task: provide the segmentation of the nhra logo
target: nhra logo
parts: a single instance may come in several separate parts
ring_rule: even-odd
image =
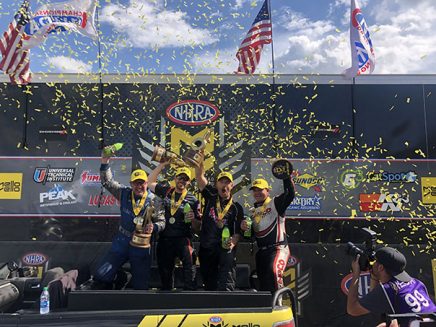
[[[191,126],[208,124],[214,121],[218,118],[220,113],[217,107],[211,103],[206,101],[194,100],[186,100],[177,102],[170,105],[166,110],[166,114],[169,119],[174,122],[183,125],[189,125]]]
[[[222,318],[218,316],[213,316],[211,317],[210,317],[207,323],[208,324],[203,324],[202,323],[203,327],[227,327],[228,325],[229,324],[225,324]]]
[[[368,294],[370,290],[370,273],[368,272],[363,272],[362,274],[361,272],[359,279],[358,294],[359,298],[360,298]],[[353,275],[354,274],[350,273],[343,278],[341,282],[341,288],[342,292],[346,295],[348,295],[348,291],[351,284],[352,279]]]
[[[47,261],[47,257],[45,255],[38,253],[31,253],[24,255],[22,258],[22,262],[27,265],[35,266],[42,265]]]

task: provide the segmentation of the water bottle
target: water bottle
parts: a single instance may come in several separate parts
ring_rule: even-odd
[[[230,232],[228,227],[227,226],[223,228],[222,233],[222,247],[225,249],[229,249],[228,240],[229,242],[230,236]]]
[[[49,296],[48,287],[44,287],[40,297],[40,314],[48,314],[50,310],[50,301]]]
[[[106,157],[110,157],[112,156],[123,147],[123,143],[115,143],[115,144],[108,146],[106,146],[103,150],[103,155]]]
[[[187,214],[191,211],[191,207],[190,207],[189,203],[186,203],[184,206],[183,210],[184,216],[184,222],[188,224],[188,223],[192,223],[191,222],[187,217]]]
[[[247,224],[248,228],[245,232],[244,230],[244,237],[250,238],[251,236],[251,229],[252,221],[250,217],[246,215],[245,220]]]

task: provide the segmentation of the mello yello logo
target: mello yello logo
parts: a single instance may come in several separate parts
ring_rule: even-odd
[[[22,185],[22,181],[23,173],[0,173],[0,199],[8,199],[17,200],[21,199]]]

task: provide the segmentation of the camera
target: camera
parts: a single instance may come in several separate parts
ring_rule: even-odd
[[[351,242],[347,242],[347,254],[355,257],[360,254],[359,262],[360,270],[365,271],[369,270],[371,266],[371,262],[375,261],[375,252],[377,237],[376,233],[368,228],[363,228],[361,229],[364,234],[364,246],[360,247]]]

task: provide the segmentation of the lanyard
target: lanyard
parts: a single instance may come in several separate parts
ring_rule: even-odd
[[[216,203],[216,205],[218,216],[218,220],[222,220],[225,215],[226,215],[229,210],[231,205],[232,205],[232,197],[227,204],[224,209],[223,211],[221,205],[218,195]]]
[[[174,190],[171,196],[171,206],[170,210],[171,212],[171,216],[174,216],[178,209],[188,193],[186,189],[185,189],[180,196],[179,200],[176,203],[175,199],[175,195],[176,191]]]
[[[135,216],[138,216],[140,212],[143,207],[148,194],[148,191],[145,192],[142,197],[139,203],[138,204],[136,203],[134,197],[134,193],[132,189],[131,195],[133,212],[134,212]]]
[[[268,197],[267,198],[263,204],[263,205],[255,209],[253,216],[254,220],[258,225],[263,217],[264,211],[265,213],[266,208],[271,201],[271,199],[272,198]]]

